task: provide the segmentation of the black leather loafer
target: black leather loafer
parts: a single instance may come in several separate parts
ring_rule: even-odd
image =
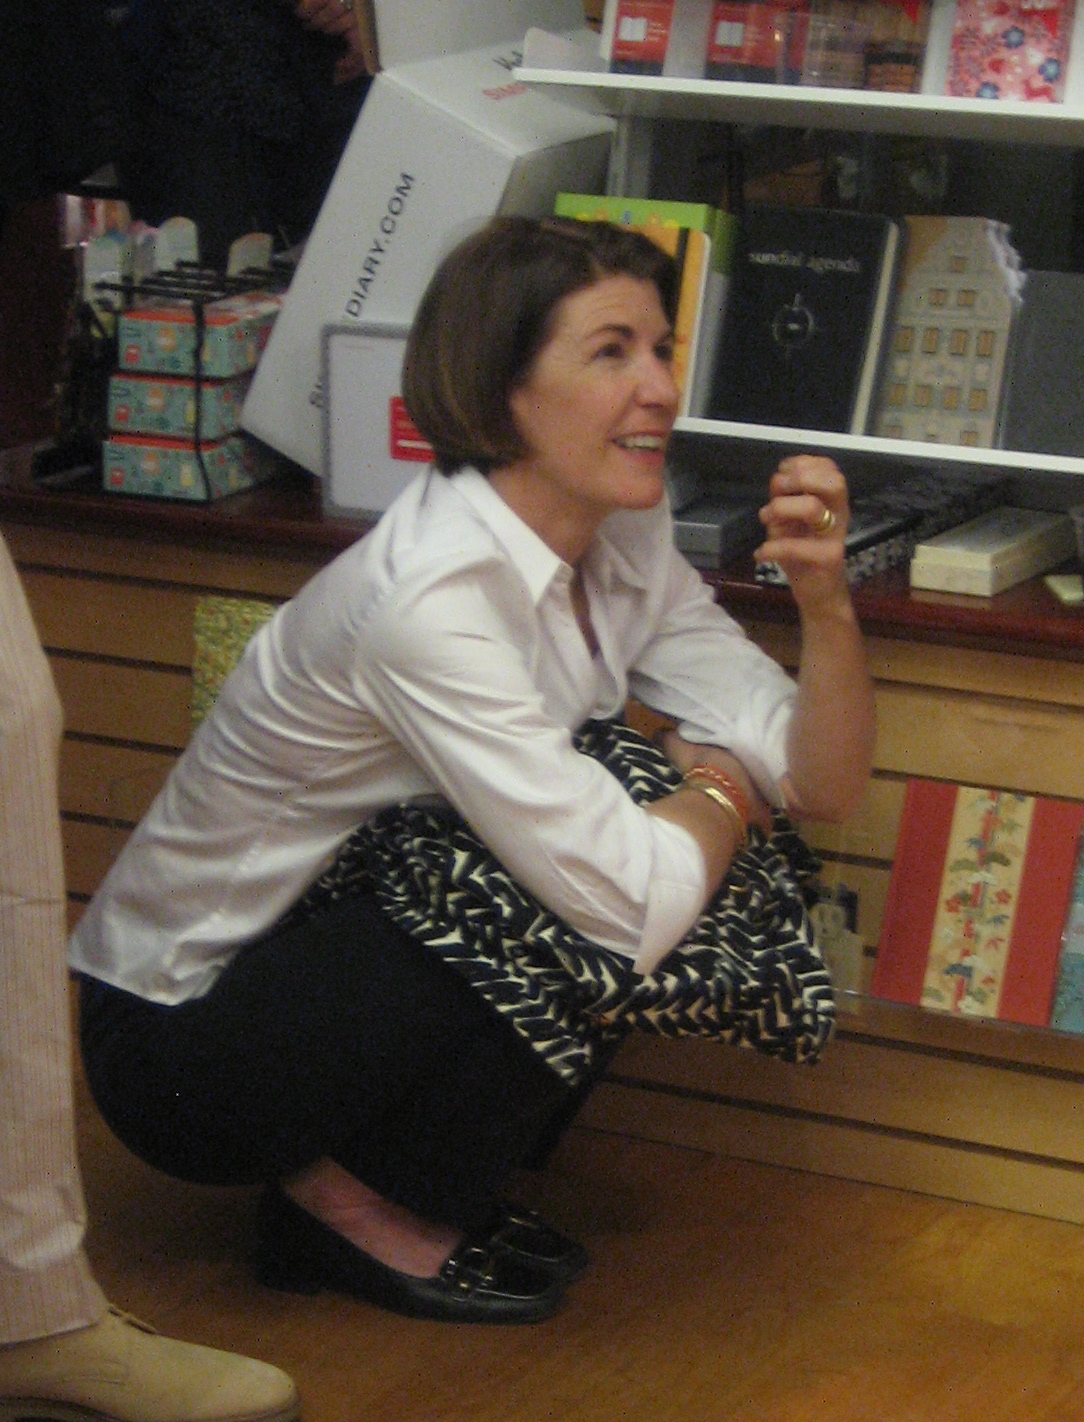
[[[590,1262],[588,1253],[582,1245],[564,1235],[528,1208],[505,1201],[498,1207],[492,1227],[475,1241],[491,1251],[504,1253],[535,1269],[549,1274],[553,1278],[567,1283],[582,1275]]]
[[[552,1316],[563,1299],[563,1283],[552,1274],[530,1265],[517,1255],[473,1242],[464,1243],[447,1259],[436,1277],[420,1278],[396,1270],[370,1256],[273,1187],[261,1197],[257,1225],[256,1275],[267,1287],[312,1294],[327,1288],[342,1291],[397,1313],[413,1317],[461,1323],[533,1323]]]

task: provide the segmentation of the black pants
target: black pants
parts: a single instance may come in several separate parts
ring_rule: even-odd
[[[209,1184],[239,1184],[276,1179],[327,1155],[381,1194],[428,1218],[471,1229],[481,1224],[511,1175],[569,1116],[577,1097],[451,967],[389,922],[368,898],[343,901],[322,916],[242,949],[204,997],[174,1007],[155,1004],[90,979],[83,979],[81,1039],[87,1077],[102,1115],[121,1140],[148,1163],[181,1178]]]

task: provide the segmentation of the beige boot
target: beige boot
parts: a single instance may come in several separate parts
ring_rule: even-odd
[[[112,1309],[101,1322],[91,1327],[0,1348],[0,1422],[147,1422],[294,1422],[299,1413],[298,1395],[291,1379],[277,1368],[244,1357],[164,1337],[121,1312]]]

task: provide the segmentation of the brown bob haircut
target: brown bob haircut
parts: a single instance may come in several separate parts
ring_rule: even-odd
[[[528,374],[535,358],[550,337],[555,309],[565,297],[611,275],[625,275],[655,284],[667,319],[674,321],[677,279],[674,261],[648,237],[630,228],[603,222],[500,216],[456,247],[440,265],[422,299],[407,342],[402,375],[402,393],[409,415],[434,450],[436,466],[446,475],[467,464],[487,473],[522,456],[526,450],[511,413],[509,396]]]

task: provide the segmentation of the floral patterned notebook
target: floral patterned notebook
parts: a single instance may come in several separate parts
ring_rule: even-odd
[[[949,96],[1046,102],[1060,102],[1063,98],[1075,6],[1074,0],[958,0],[950,47],[946,91]]]
[[[1046,1026],[1050,1020],[1060,950],[1084,819],[1084,806],[1079,802],[930,780],[912,780],[908,783],[872,985],[873,995],[959,1015]]]

